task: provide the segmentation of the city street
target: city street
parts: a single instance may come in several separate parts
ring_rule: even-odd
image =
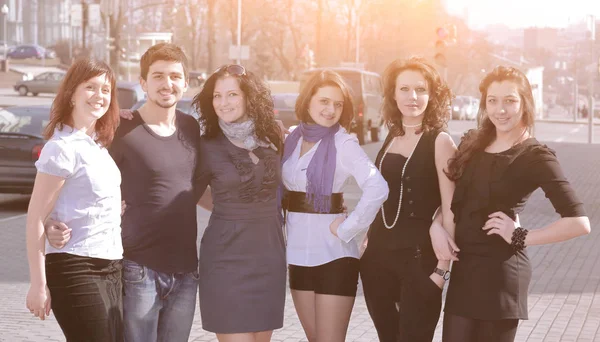
[[[375,132],[383,106],[395,106],[388,100],[392,93],[398,109],[406,115],[436,108],[437,114],[451,118],[447,130],[457,144],[466,131],[477,127],[475,119],[482,107],[492,115],[502,109],[509,115],[524,110],[536,117],[532,135],[555,150],[566,175],[583,203],[591,222],[591,234],[561,243],[526,248],[533,270],[528,296],[529,320],[519,322],[516,342],[600,342],[600,0],[543,1],[444,0],[440,1],[254,0],[222,1],[215,0],[46,0],[0,0],[0,130],[4,134],[0,146],[0,162],[11,186],[17,183],[13,174],[23,169],[13,160],[36,161],[45,141],[36,134],[47,121],[35,115],[47,116],[56,94],[67,91],[73,115],[99,110],[95,99],[106,89],[95,81],[106,75],[117,82],[111,94],[119,108],[137,108],[153,94],[165,99],[181,91],[186,78],[189,86],[177,108],[195,116],[203,114],[189,103],[204,88],[220,117],[230,112],[235,123],[265,112],[257,108],[272,98],[274,115],[286,124],[297,121],[293,114],[306,104],[311,116],[328,108],[339,109],[339,99],[353,103],[353,123],[369,157],[374,159],[382,145]],[[24,307],[29,284],[25,234],[29,195],[0,194],[0,342],[40,342],[65,340],[53,314],[42,322]],[[541,189],[532,194],[519,220],[526,229],[540,229],[560,218]],[[360,282],[346,340],[350,342],[378,341]],[[289,291],[286,296],[284,327],[273,333],[272,341],[307,342]],[[189,341],[217,341],[216,336],[203,330],[198,304]],[[347,181],[343,203],[352,211],[363,193],[354,180]],[[211,213],[198,207],[198,247]],[[442,342],[443,311],[432,342]],[[172,125],[156,116],[156,124],[167,130]],[[136,82],[141,77],[145,80],[146,98]],[[353,240],[360,245],[367,229]],[[202,103],[202,110],[207,117],[213,112]],[[27,111],[17,106],[45,106]],[[388,131],[384,126],[378,136],[382,141]],[[171,248],[168,241],[155,249]],[[265,81],[272,97],[265,91]]]
[[[567,175],[585,205],[592,224],[592,233],[588,236],[555,245],[528,248],[534,270],[529,299],[530,320],[521,323],[516,340],[520,342],[557,341],[600,341],[600,231],[600,183],[597,178],[600,167],[600,146],[594,145],[551,142],[563,137],[564,141],[575,141],[581,134],[585,140],[586,129],[575,132],[579,125],[546,123],[538,125],[538,137],[551,137],[548,145],[555,149]],[[0,308],[0,341],[63,341],[60,330],[52,315],[46,322],[36,319],[24,308],[25,297],[28,287],[28,273],[24,239],[25,217],[28,198],[24,196],[10,195],[0,195],[0,264],[0,292],[3,298],[3,304]],[[346,341],[377,341],[377,336],[367,312],[363,296],[359,290]],[[533,228],[541,227],[558,217],[542,192],[538,191],[532,197],[521,219],[524,227]],[[284,328],[276,331],[273,336],[273,341],[306,341],[292,304],[291,298],[288,293],[286,305]],[[201,330],[200,314],[197,310],[190,341],[216,341],[214,335]],[[350,184],[345,195],[349,207],[353,207],[360,196],[360,191],[355,184]],[[449,126],[456,139],[461,129],[473,126],[472,122],[454,122]],[[199,235],[204,230],[208,217],[208,212],[198,209]],[[370,156],[374,157],[381,143],[365,145],[365,149]],[[440,341],[441,324],[439,323],[435,340]]]

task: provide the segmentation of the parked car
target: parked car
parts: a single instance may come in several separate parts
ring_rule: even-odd
[[[23,80],[19,81],[14,85],[14,89],[18,92],[20,96],[26,96],[31,93],[36,96],[40,93],[52,93],[56,94],[64,77],[66,73],[62,71],[52,71],[43,73],[36,76],[30,80]]]
[[[38,59],[47,58],[56,58],[56,53],[53,51],[45,48],[41,46],[32,44],[33,45],[21,45],[17,46],[8,53],[8,57],[14,59],[23,59],[34,58]]]
[[[133,107],[137,103],[145,98],[145,94],[139,82],[118,81],[116,85],[117,87],[117,98],[119,105],[120,109],[129,109]]]
[[[199,87],[203,85],[206,80],[207,77],[206,72],[196,71],[190,71],[188,77],[189,75],[189,87]]]
[[[191,98],[183,98],[177,103],[176,108],[179,110],[184,113],[192,116],[196,119],[200,118],[199,117],[198,111],[197,113],[192,106],[192,103],[193,99]],[[146,103],[147,99],[145,98],[139,101],[130,108],[131,110],[135,110],[139,109],[142,105]]]
[[[50,106],[19,106],[0,109],[0,156],[0,193],[10,193],[31,194],[37,170],[34,164],[37,160],[46,141],[42,136],[42,132],[48,122],[50,110]]]
[[[479,108],[479,99],[471,96],[457,96],[452,103],[452,119],[457,120],[472,120],[476,119]]]
[[[381,78],[379,74],[356,68],[343,67],[326,68],[334,71],[342,76],[344,80],[349,86],[353,98],[355,113],[351,131],[356,133],[360,144],[364,144],[366,134],[370,132],[371,141],[375,142],[379,141],[379,134],[383,121],[382,112],[383,94]],[[300,90],[304,84],[313,74],[322,70],[322,68],[305,70],[301,75],[301,79]]]
[[[281,120],[284,126],[288,127],[298,125],[300,121],[296,118],[295,109],[295,105],[297,98],[300,95],[297,93],[277,93],[272,95],[274,106],[274,113],[275,119]]]

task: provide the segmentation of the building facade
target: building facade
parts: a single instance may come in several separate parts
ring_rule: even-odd
[[[81,27],[75,27],[71,30],[70,19],[70,10],[72,4],[80,4],[82,0],[0,0],[0,6],[6,4],[10,10],[6,17],[7,23],[7,30],[6,35],[8,43],[21,44],[38,44],[44,46],[51,46],[62,40],[67,40],[72,38],[76,41],[81,38]],[[4,37],[3,25],[0,25],[0,37]],[[96,2],[87,0],[86,2]]]

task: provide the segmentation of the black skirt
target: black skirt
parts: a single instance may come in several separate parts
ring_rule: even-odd
[[[454,262],[446,299],[444,312],[451,314],[475,319],[488,320],[511,319],[528,319],[527,295],[532,273],[529,258],[524,250],[505,259],[494,257],[460,253],[458,262]]]

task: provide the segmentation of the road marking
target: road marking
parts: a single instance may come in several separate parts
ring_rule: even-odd
[[[578,125],[578,127],[574,128],[569,131],[569,135],[576,134],[574,133],[578,133],[583,126],[582,125]],[[566,136],[562,136],[554,140],[554,142],[563,142],[566,138]]]
[[[12,220],[23,217],[24,217],[28,214],[22,214],[18,215],[5,218],[0,219],[0,223],[1,223]]]

